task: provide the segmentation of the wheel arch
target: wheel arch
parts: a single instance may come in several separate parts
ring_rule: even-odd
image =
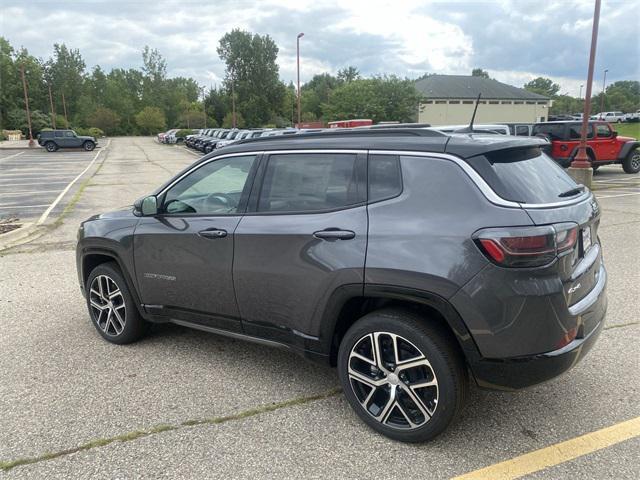
[[[631,151],[635,150],[636,148],[640,148],[640,141],[630,141],[624,143],[621,148],[618,155],[618,160],[624,160],[629,155]]]
[[[431,292],[396,286],[382,285],[365,285],[364,290],[360,289],[356,294],[354,288],[342,288],[335,292],[331,303],[325,310],[322,331],[320,336],[324,351],[328,353],[329,362],[332,366],[336,365],[338,348],[342,339],[349,328],[362,316],[379,309],[389,307],[403,309],[408,309],[418,312],[425,318],[441,324],[456,339],[455,346],[469,364],[477,361],[480,357],[479,351],[468,329],[455,309],[445,298]]]
[[[128,289],[132,296],[138,310],[143,317],[145,313],[142,308],[140,298],[134,281],[124,263],[117,253],[111,250],[100,248],[91,248],[83,251],[81,263],[81,279],[83,287],[86,286],[87,281],[92,270],[104,263],[115,262],[118,266],[127,284]]]

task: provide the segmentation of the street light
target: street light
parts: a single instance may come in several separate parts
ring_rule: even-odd
[[[300,96],[300,38],[304,36],[304,33],[299,33],[297,36],[297,118],[298,120],[297,125],[300,129],[301,118]]]
[[[20,69],[22,80],[24,95],[25,105],[28,125],[29,137],[29,141],[28,146],[32,148],[36,145],[33,139],[31,119],[29,105],[29,101],[26,82],[25,75],[24,65],[20,65]]]
[[[608,69],[606,69],[604,70],[603,79],[603,85],[601,97],[601,103],[600,108],[601,114],[604,110],[604,103],[605,91],[606,79],[606,75],[608,71]]]
[[[581,84],[580,87],[579,100],[583,99],[582,98],[582,90],[584,85]]]

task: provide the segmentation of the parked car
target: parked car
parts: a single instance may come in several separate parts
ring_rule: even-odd
[[[607,277],[599,242],[600,207],[589,189],[577,184],[540,150],[547,143],[535,137],[453,134],[421,129],[374,129],[263,137],[237,143],[204,157],[131,207],[115,212],[93,216],[80,226],[76,253],[79,283],[86,300],[90,320],[103,338],[115,344],[131,343],[144,335],[146,322],[170,322],[208,332],[285,348],[321,363],[336,366],[346,398],[360,418],[373,429],[393,439],[410,442],[430,440],[441,432],[461,413],[468,385],[468,373],[482,387],[512,390],[547,381],[574,366],[592,348],[605,323]],[[279,360],[270,360],[269,368],[276,368]]]
[[[167,143],[171,143],[170,139],[175,137],[176,132],[177,132],[181,129],[171,129],[164,133],[162,137],[161,142],[167,144]]]
[[[640,122],[640,110],[638,110],[634,113],[629,113],[625,114],[624,121],[627,122]]]
[[[195,138],[202,134],[204,131],[204,129],[199,129],[195,131],[194,132],[194,133],[190,135],[187,135],[184,142],[187,147],[191,148],[191,145]]]
[[[66,129],[61,130],[44,130],[39,133],[37,137],[38,144],[44,147],[49,152],[54,152],[61,148],[81,148],[87,151],[92,151],[98,143],[96,138],[91,136],[78,136],[75,131]]]
[[[506,135],[510,135],[510,130],[508,126],[504,124],[474,124],[473,127],[475,133],[488,133]],[[430,127],[431,129],[446,133],[453,133],[459,130],[466,129],[469,125],[442,125],[440,126],[436,126]]]
[[[233,139],[238,131],[237,129],[232,129],[230,130],[223,130],[216,132],[208,138],[205,138],[200,144],[200,149],[203,153],[207,154],[214,150],[219,142],[226,139]]]
[[[596,114],[596,119],[601,120],[612,123],[622,123],[625,119],[625,114],[620,111],[615,111],[611,112],[603,112]]]
[[[522,136],[531,136],[532,132],[533,123],[505,123],[509,130],[509,135]]]
[[[604,121],[589,121],[588,125],[587,152],[595,172],[601,165],[614,164],[621,164],[625,172],[631,174],[640,172],[640,143],[635,138],[620,136],[614,131],[609,123]],[[577,152],[581,133],[582,122],[574,121],[570,122],[546,122],[534,124],[532,131],[533,135],[544,137],[550,141],[547,153],[562,166],[566,168],[570,165]]]
[[[237,142],[241,140],[248,140],[252,138],[258,138],[262,134],[262,130],[258,129],[254,130],[244,130],[239,132],[235,137],[236,138],[226,140],[222,140],[217,143],[215,147],[216,149],[224,147]]]
[[[559,114],[557,115],[549,115],[548,117],[548,121],[569,121],[574,120],[573,116],[572,115],[564,114]]]

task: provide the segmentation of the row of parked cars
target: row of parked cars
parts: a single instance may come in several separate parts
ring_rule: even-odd
[[[291,128],[287,129],[234,129],[213,128],[209,129],[203,129],[192,135],[187,135],[184,141],[187,147],[200,151],[206,154],[218,148],[243,140],[247,140],[253,138],[292,134],[298,133],[300,130]]]
[[[589,117],[590,120],[599,120],[611,123],[634,122],[640,122],[640,110],[635,111],[637,112],[624,113],[620,111],[616,111],[602,112],[594,114]],[[569,115],[549,115],[549,121],[561,121],[582,120],[583,114],[581,113],[576,113]]]

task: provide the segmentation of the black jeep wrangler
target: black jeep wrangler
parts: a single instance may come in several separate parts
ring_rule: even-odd
[[[61,148],[81,148],[87,151],[92,151],[98,143],[95,137],[87,136],[78,136],[74,130],[47,130],[39,133],[38,138],[38,144],[44,147],[49,152],[53,152]]]

